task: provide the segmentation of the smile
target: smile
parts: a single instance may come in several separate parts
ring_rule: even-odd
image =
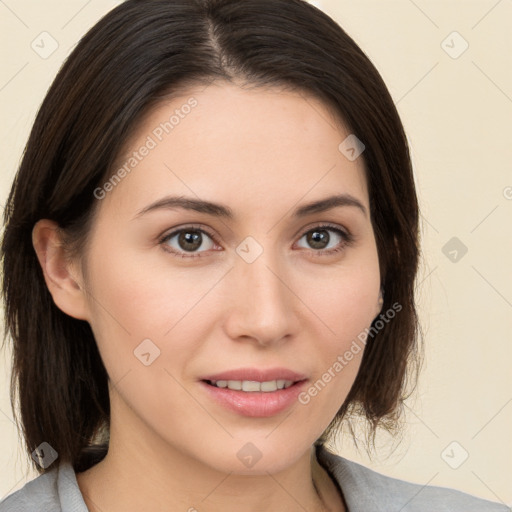
[[[220,388],[227,388],[232,390],[248,392],[275,392],[275,391],[288,388],[294,384],[294,381],[290,380],[278,379],[280,380],[271,380],[262,382],[250,380],[221,380],[213,381],[215,380],[205,381],[211,385]]]

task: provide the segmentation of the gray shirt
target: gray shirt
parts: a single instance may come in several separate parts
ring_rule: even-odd
[[[356,463],[334,454],[323,447],[317,447],[317,457],[319,462],[327,471],[344,496],[349,512],[510,512],[508,506],[480,499],[465,493],[451,489],[431,486],[424,486],[385,476]],[[88,512],[77,482],[73,468],[69,463],[61,462],[58,466],[32,480],[19,490],[5,498],[0,504],[0,512]]]

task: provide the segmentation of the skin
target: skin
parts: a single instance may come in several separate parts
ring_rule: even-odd
[[[244,417],[211,401],[197,381],[209,374],[240,367],[285,367],[307,375],[311,383],[317,381],[379,313],[380,275],[376,243],[369,215],[369,199],[362,158],[350,162],[337,148],[349,134],[320,101],[306,95],[274,88],[250,89],[223,83],[188,89],[187,93],[157,106],[142,122],[120,162],[143,145],[154,129],[192,96],[199,102],[100,203],[87,252],[80,261],[65,259],[55,223],[41,219],[34,228],[33,241],[51,293],[57,306],[69,315],[89,321],[110,379],[111,421],[110,449],[104,460],[76,478],[90,511],[187,510],[291,511],[344,510],[343,500],[333,481],[317,461],[312,446],[337,413],[352,385],[361,362],[362,350],[306,405],[297,403],[282,413],[266,418]],[[205,199],[231,207],[235,216],[234,221],[179,208],[154,210],[134,219],[139,210],[169,194]],[[159,243],[161,236],[191,225],[208,230],[217,240],[204,234],[199,257],[174,257],[165,247],[190,255],[177,240]],[[349,193],[365,205],[366,215],[356,207],[344,206],[294,219],[294,208],[335,193]],[[305,234],[325,221],[352,234],[355,240],[347,246],[335,232],[327,230],[328,249],[342,247],[339,252],[321,255]],[[160,349],[160,356],[146,367],[134,355],[135,348],[147,337]],[[248,235],[255,239],[264,252],[249,264],[235,250]],[[251,469],[243,466],[236,453],[250,441],[263,455]]]

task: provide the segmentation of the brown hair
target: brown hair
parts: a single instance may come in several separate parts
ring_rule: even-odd
[[[323,101],[366,146],[362,155],[369,191],[371,220],[375,232],[384,296],[383,312],[399,303],[401,313],[369,336],[359,372],[343,406],[317,443],[323,443],[340,422],[354,414],[367,418],[373,436],[378,426],[390,429],[397,425],[411,364],[418,363],[418,324],[414,299],[414,284],[418,263],[418,207],[407,141],[397,110],[378,71],[352,39],[325,13],[301,0],[127,0],[102,18],[81,40],[61,68],[39,110],[6,205],[2,250],[5,336],[11,335],[13,344],[12,407],[19,394],[20,420],[28,453],[46,441],[78,472],[87,468],[86,454],[97,445],[98,433],[109,425],[108,377],[88,323],[66,315],[54,303],[46,285],[31,240],[33,226],[42,217],[56,221],[67,238],[70,254],[85,255],[88,235],[98,203],[93,191],[113,173],[115,159],[146,113],[165,96],[190,85],[220,80],[241,80],[256,86],[281,86],[313,95]]]

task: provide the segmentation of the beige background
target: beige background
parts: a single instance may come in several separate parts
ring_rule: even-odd
[[[350,438],[340,438],[334,450],[389,475],[425,484],[449,486],[512,506],[512,382],[510,364],[512,357],[512,229],[512,127],[512,1],[410,0],[326,0],[315,3],[336,19],[370,57],[383,76],[397,104],[410,141],[423,217],[423,258],[418,297],[426,344],[425,364],[418,390],[407,406],[407,426],[401,444],[393,443],[385,436],[379,437],[380,455],[372,460],[355,450]],[[118,2],[91,0],[46,1],[26,0],[0,0],[1,67],[0,72],[1,145],[0,160],[0,204],[4,203],[37,108],[62,62],[83,33]],[[0,498],[13,491],[32,478],[14,425],[8,397],[9,353],[0,354]],[[59,43],[56,51],[44,60],[30,46],[44,30]],[[469,250],[454,263],[444,254],[454,248],[443,249],[453,236]],[[457,469],[453,469],[462,459],[466,452],[470,455]]]

